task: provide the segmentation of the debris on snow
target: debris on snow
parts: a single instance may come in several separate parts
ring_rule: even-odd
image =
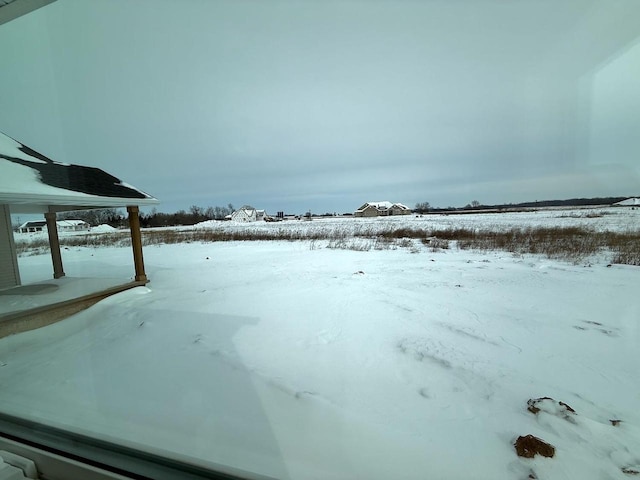
[[[552,397],[540,397],[542,398],[534,399],[529,399],[527,402],[528,408],[527,408],[531,413],[536,414],[541,410],[536,405],[536,404],[544,400],[554,400],[550,398]]]
[[[539,438],[529,434],[529,435],[518,437],[514,445],[518,456],[528,458],[532,458],[537,454],[546,457],[552,458],[555,454],[555,447],[547,443]]]
[[[576,414],[575,410],[570,406],[564,402],[560,401],[557,402],[550,397],[542,397],[535,399],[529,399],[527,402],[527,410],[534,414],[538,414],[538,412],[543,411],[545,412],[573,422],[573,420],[569,414]]]

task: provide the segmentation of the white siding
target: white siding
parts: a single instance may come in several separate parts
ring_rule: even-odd
[[[243,207],[233,213],[231,217],[233,221],[242,222],[253,222],[257,220],[256,211],[255,209],[249,209]]]
[[[10,211],[8,205],[0,205],[0,288],[6,288],[19,285],[20,279],[17,262],[17,258],[11,225]]]

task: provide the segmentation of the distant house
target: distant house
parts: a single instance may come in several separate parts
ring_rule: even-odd
[[[63,232],[82,231],[86,231],[90,230],[91,225],[81,220],[75,219],[67,219],[65,220],[60,220],[56,222],[58,230]]]
[[[411,214],[411,210],[405,205],[400,203],[392,203],[388,201],[383,201],[381,202],[368,202],[364,204],[354,212],[354,216],[359,217],[372,217],[381,216],[404,215]]]
[[[640,207],[640,198],[630,198],[613,204],[613,206],[623,206]]]
[[[389,215],[408,215],[412,213],[410,208],[407,206],[403,204],[399,203],[394,203],[389,210]]]
[[[379,209],[376,205],[376,202],[368,202],[363,205],[353,213],[355,217],[374,217],[379,216]]]
[[[69,219],[71,220],[62,220],[56,221],[58,232],[90,231],[90,225],[82,220]],[[18,233],[28,233],[47,232],[47,228],[46,221],[27,221],[18,228]]]
[[[21,225],[18,229],[18,233],[30,233],[45,232],[47,227],[46,226],[46,221],[28,221]]]
[[[248,205],[245,205],[234,212],[231,216],[231,221],[242,222],[250,222],[261,221],[265,219],[265,210],[258,210]]]

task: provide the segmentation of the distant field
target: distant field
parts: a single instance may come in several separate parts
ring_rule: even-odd
[[[607,208],[549,209],[533,211],[455,215],[439,214],[368,218],[338,217],[323,217],[310,220],[290,220],[270,223],[264,222],[240,223],[225,221],[208,221],[192,226],[154,228],[142,230],[144,245],[230,241],[265,241],[280,240],[313,242],[311,248],[329,248],[359,250],[402,248],[416,248],[407,238],[418,241],[434,250],[443,250],[451,248],[481,250],[499,250],[522,254],[531,253],[576,263],[586,261],[597,255],[607,262],[640,265],[640,209],[605,207]],[[91,247],[124,246],[128,244],[129,236],[126,230],[112,231],[99,227],[100,233],[88,232],[61,235],[61,244],[66,247],[79,246]],[[42,234],[16,234],[16,241],[20,255],[34,255],[45,253],[48,247],[47,237]]]

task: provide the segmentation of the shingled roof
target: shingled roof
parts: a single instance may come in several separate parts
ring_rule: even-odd
[[[0,132],[0,204],[12,204],[12,211],[32,212],[41,212],[53,208],[57,210],[72,209],[80,207],[119,207],[131,205],[150,205],[159,203],[157,199],[98,168],[58,162],[54,161]]]

